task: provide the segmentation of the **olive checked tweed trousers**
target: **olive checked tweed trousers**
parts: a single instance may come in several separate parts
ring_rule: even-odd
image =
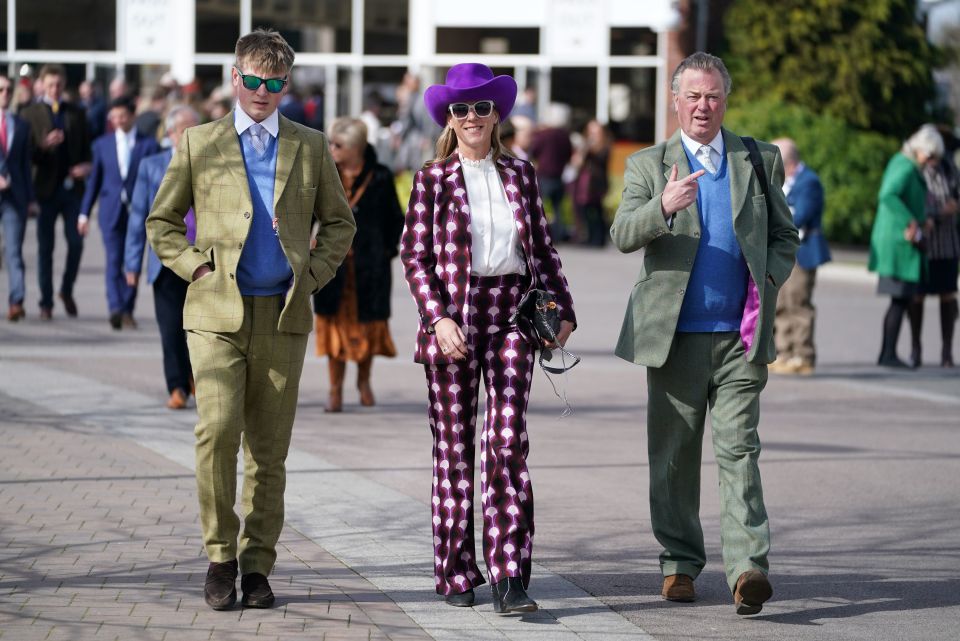
[[[276,331],[284,297],[278,295],[266,297],[243,296],[244,317],[240,331],[229,333],[189,330],[187,338],[195,380],[199,421],[196,427],[196,472],[203,541],[208,558],[215,563],[239,558],[240,572],[269,575],[276,560],[275,549],[284,521],[285,461],[289,447],[308,335],[283,333]],[[244,478],[241,502],[243,532],[235,509],[237,456],[242,443],[244,457]]]
[[[480,383],[482,378],[486,393],[486,412],[480,435],[480,496],[483,519],[483,551],[490,580],[493,584],[507,577],[521,577],[524,586],[529,585],[534,528],[533,494],[526,460],[529,449],[525,420],[534,360],[534,350],[508,320],[527,287],[528,278],[518,275],[471,278],[471,311],[462,328],[467,338],[468,354],[465,360],[447,364],[426,365],[429,421],[434,440],[433,457],[432,513],[436,592],[445,595],[460,593],[486,583],[477,565],[474,536],[475,436]]]
[[[699,517],[703,431],[708,407],[710,412],[714,452],[719,469],[722,554],[726,578],[732,592],[740,575],[751,569],[767,572],[770,541],[768,519],[764,504],[758,462],[760,443],[757,431],[759,420],[759,395],[767,382],[767,365],[748,363],[738,331],[713,333],[676,333],[666,363],[660,368],[648,368],[648,443],[650,470],[650,510],[654,535],[664,549],[659,558],[663,576],[683,574],[696,578],[706,563],[703,534]]]

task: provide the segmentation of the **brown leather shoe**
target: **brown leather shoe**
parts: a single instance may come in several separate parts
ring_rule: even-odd
[[[39,317],[41,321],[52,321],[52,309],[47,307],[41,307]]]
[[[675,574],[664,578],[662,590],[661,594],[664,599],[677,602],[691,602],[695,601],[695,592],[693,579],[690,576],[682,574]]]
[[[25,317],[25,311],[22,304],[18,303],[11,303],[9,309],[7,317],[10,322],[16,322]]]
[[[736,610],[737,615],[752,615],[761,612],[763,603],[772,597],[772,587],[766,575],[758,570],[749,570],[738,578],[734,595]]]
[[[185,409],[187,405],[187,396],[183,389],[176,388],[171,393],[166,405],[170,410],[176,410]]]
[[[137,329],[138,325],[131,313],[126,313],[121,314],[121,323],[123,328],[130,329]]]
[[[62,302],[67,315],[70,317],[76,317],[78,314],[78,310],[74,298],[70,295],[66,295],[61,293],[57,296]]]

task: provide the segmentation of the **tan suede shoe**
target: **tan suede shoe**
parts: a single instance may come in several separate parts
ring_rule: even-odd
[[[666,576],[664,580],[661,594],[664,599],[679,602],[691,602],[695,601],[695,592],[693,580],[690,576],[682,574]]]
[[[749,570],[741,575],[737,582],[734,597],[737,615],[750,615],[759,613],[762,608],[762,604],[772,597],[772,587],[766,575],[758,570]]]

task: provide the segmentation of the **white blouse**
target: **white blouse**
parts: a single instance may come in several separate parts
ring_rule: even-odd
[[[472,242],[472,272],[479,276],[498,276],[510,274],[526,274],[526,268],[519,242],[515,219],[490,151],[484,160],[475,161],[460,157],[470,211]]]

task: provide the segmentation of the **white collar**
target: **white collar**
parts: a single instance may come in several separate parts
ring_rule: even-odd
[[[465,167],[479,168],[483,166],[484,161],[492,161],[492,148],[488,153],[483,159],[479,160],[474,160],[466,158],[460,153],[458,148],[457,152],[460,162]]]
[[[240,136],[255,122],[242,108],[238,102],[234,111],[235,119],[235,129]],[[279,131],[279,114],[278,110],[274,110],[268,117],[259,123],[272,137],[277,138]]]
[[[681,129],[680,133],[683,144],[690,154],[695,157],[698,151],[703,145],[690,137]],[[707,145],[722,158],[724,154],[724,143],[721,129],[716,135]]]
[[[116,129],[114,132],[116,138],[125,137],[130,141],[135,141],[137,128],[133,126],[130,131],[125,133],[120,129]]]

